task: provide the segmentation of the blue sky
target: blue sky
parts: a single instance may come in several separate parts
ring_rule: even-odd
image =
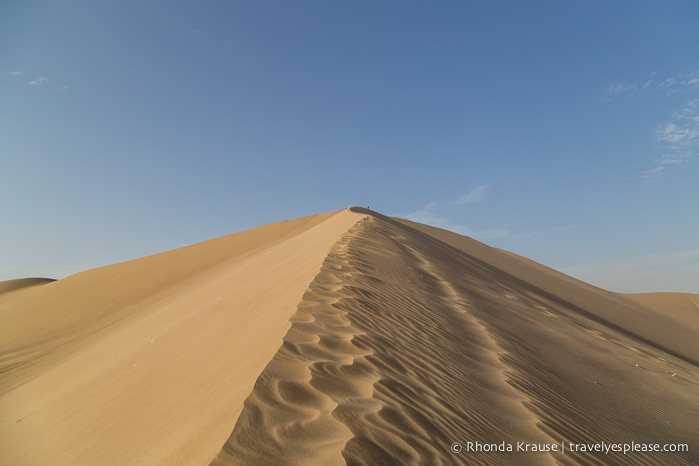
[[[689,1],[414,1],[26,1],[4,0],[0,12],[0,280],[28,276],[62,277],[82,270],[166,250],[280,220],[357,205],[457,231],[615,291],[699,291],[699,2]]]

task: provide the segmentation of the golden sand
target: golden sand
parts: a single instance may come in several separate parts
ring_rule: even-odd
[[[566,464],[692,464],[699,461],[699,328],[699,295],[672,293],[621,295],[596,288],[523,258],[443,230],[354,208],[269,225],[160,254],[84,272],[53,282],[0,288],[0,464],[24,465],[161,464]],[[601,444],[687,444],[688,453],[560,451],[560,446]],[[467,451],[479,445],[511,446],[515,451]],[[530,451],[537,446],[558,445],[558,451]],[[529,452],[516,452],[520,444],[529,446]]]

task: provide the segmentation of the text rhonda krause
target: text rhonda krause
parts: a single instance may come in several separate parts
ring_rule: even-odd
[[[467,442],[463,451],[466,452],[560,452],[563,447],[561,443],[535,443],[517,442],[513,444],[505,442],[497,443],[484,443],[476,441],[474,442]]]
[[[634,442],[628,443],[610,443],[606,442],[592,443],[575,443],[571,442],[549,443],[537,443],[517,442],[513,444],[505,442],[497,443],[482,443],[477,441],[475,442],[467,442],[463,451],[468,452],[555,452],[566,453],[566,451],[577,452],[599,452],[607,454],[612,453],[621,453],[625,454],[635,452],[685,452],[689,451],[688,444],[673,444],[641,443]]]

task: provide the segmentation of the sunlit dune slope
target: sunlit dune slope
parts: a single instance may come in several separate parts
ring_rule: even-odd
[[[208,462],[224,442],[256,378],[277,349],[302,294],[319,269],[331,245],[363,215],[342,211],[277,223],[168,252],[80,273],[49,284],[0,294],[0,452],[1,464],[199,464]]]
[[[699,463],[699,366],[696,295],[672,294],[621,295],[596,288],[529,260],[440,229],[356,208],[283,222],[153,256],[84,272],[56,282],[0,294],[0,456],[9,464],[195,464],[320,465],[343,464],[691,464]],[[560,444],[629,443],[687,444],[689,452],[612,454],[560,451]],[[554,452],[468,452],[467,443],[559,445]],[[464,448],[458,454],[451,451],[456,441]]]
[[[667,319],[675,322],[681,326],[686,327],[687,333],[695,338],[699,333],[699,295],[686,293],[675,293],[660,292],[656,293],[648,293],[628,294],[623,296],[659,314],[663,319]],[[688,345],[695,350],[699,350],[699,346],[695,339],[694,344]]]

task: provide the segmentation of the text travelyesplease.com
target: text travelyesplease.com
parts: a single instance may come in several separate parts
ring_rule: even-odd
[[[510,443],[506,442],[494,443],[487,443],[476,441],[470,441],[465,443],[455,442],[451,444],[451,452],[456,453],[503,452],[531,452],[554,453],[578,452],[582,453],[591,452],[608,454],[613,453],[620,453],[625,454],[639,452],[643,453],[664,452],[689,452],[688,444],[674,443],[676,444],[640,443],[636,442],[624,443],[607,442],[585,443],[564,442],[556,443],[534,443],[520,442]]]

